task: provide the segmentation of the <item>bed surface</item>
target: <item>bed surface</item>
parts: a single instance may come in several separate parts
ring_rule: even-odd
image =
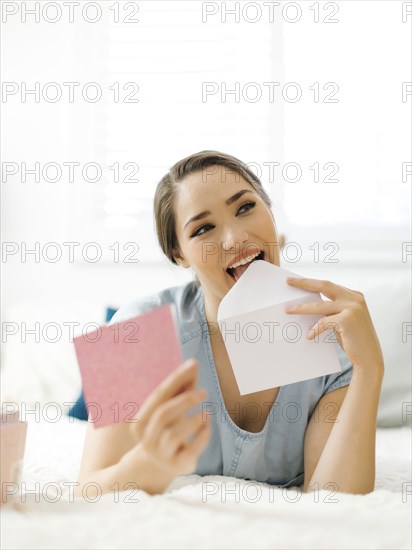
[[[353,495],[324,491],[302,494],[297,488],[281,489],[262,483],[221,476],[180,476],[172,483],[165,494],[153,496],[132,490],[103,495],[97,502],[71,498],[68,482],[76,480],[87,423],[63,417],[57,422],[29,422],[22,479],[24,490],[36,492],[26,494],[26,502],[22,503],[22,497],[2,508],[2,548],[60,548],[64,549],[139,548],[268,548],[411,549],[411,506],[412,502],[411,427],[377,429],[376,483],[374,492],[368,495]]]

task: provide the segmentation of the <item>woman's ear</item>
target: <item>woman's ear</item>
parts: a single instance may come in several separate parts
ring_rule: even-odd
[[[188,268],[189,266],[189,265],[177,249],[173,249],[172,253],[173,255],[173,257],[177,264],[184,268]]]

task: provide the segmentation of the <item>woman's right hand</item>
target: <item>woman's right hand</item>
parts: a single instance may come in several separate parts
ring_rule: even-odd
[[[186,414],[194,407],[201,404],[208,395],[205,389],[196,389],[198,365],[194,359],[189,359],[164,380],[146,399],[130,425],[136,445],[127,453],[122,458],[119,465],[126,464],[128,469],[135,464],[141,467],[143,463],[152,476],[158,476],[165,480],[166,485],[179,475],[190,474],[195,470],[199,456],[208,443],[211,433],[209,416],[203,417],[202,410],[190,416]]]

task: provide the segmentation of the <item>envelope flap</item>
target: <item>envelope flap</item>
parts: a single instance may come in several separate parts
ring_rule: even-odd
[[[243,314],[248,312],[291,300],[306,297],[312,295],[319,297],[318,293],[311,292],[290,286],[286,281],[287,277],[302,277],[297,274],[262,260],[255,260],[247,269],[241,277],[225,296],[220,303],[217,316],[218,322],[223,319]]]

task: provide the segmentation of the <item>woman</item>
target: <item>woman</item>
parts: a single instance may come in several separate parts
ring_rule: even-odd
[[[384,369],[382,353],[363,295],[359,292],[325,281],[303,278],[288,280],[289,284],[310,291],[320,292],[331,300],[295,306],[289,313],[324,315],[307,337],[313,338],[332,326],[337,338],[336,347],[343,372],[240,396],[224,343],[217,325],[217,309],[222,299],[247,267],[240,265],[257,257],[280,266],[279,240],[270,200],[258,178],[239,159],[214,151],[203,151],[177,162],[158,184],[155,195],[154,212],[159,243],[166,256],[175,264],[194,270],[197,278],[189,283],[168,289],[122,307],[113,318],[112,323],[124,320],[166,303],[175,303],[185,363],[151,393],[136,416],[137,423],[120,423],[96,430],[89,424],[79,477],[78,496],[83,485],[92,481],[100,484],[103,491],[128,488],[131,482],[150,494],[162,493],[176,476],[193,473],[226,475],[261,481],[282,486],[303,485],[303,491],[333,488],[338,491],[364,494],[373,491],[375,479],[375,439],[377,411]]]

